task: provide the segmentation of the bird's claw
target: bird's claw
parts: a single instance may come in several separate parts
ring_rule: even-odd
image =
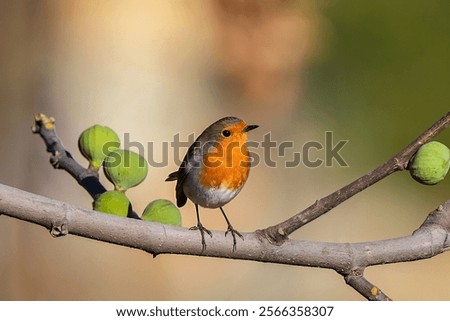
[[[233,247],[232,251],[235,252],[236,250],[236,243],[237,245],[236,239],[236,235],[238,235],[243,241],[244,239],[244,238],[241,233],[236,230],[230,225],[228,225],[227,231],[225,233],[225,237],[226,237],[228,233],[232,233],[231,234],[233,238]]]
[[[212,232],[204,227],[203,226],[201,223],[198,223],[197,225],[190,228],[190,230],[199,230],[201,235],[202,241],[202,253],[206,248],[205,236],[204,238],[205,231],[211,238],[212,236]]]

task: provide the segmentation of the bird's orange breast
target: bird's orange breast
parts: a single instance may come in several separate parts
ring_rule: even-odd
[[[200,182],[202,186],[214,188],[225,188],[234,190],[242,188],[248,177],[250,166],[250,159],[246,145],[247,135],[246,133],[240,133],[231,139],[223,139],[218,142],[214,148],[204,155],[203,160],[202,168],[200,172]]]

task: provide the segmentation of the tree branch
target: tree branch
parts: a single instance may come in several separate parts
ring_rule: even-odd
[[[450,200],[441,205],[434,211],[430,213],[422,225],[410,236],[372,242],[350,243],[333,243],[292,240],[287,237],[295,230],[319,217],[357,193],[393,173],[407,168],[409,160],[421,145],[429,141],[447,127],[450,122],[450,112],[405,148],[379,167],[337,191],[317,201],[311,206],[282,223],[251,233],[244,233],[245,242],[241,242],[237,251],[232,252],[224,233],[215,233],[207,250],[202,250],[199,233],[183,228],[118,217],[84,209],[6,186],[0,184],[0,213],[43,226],[49,230],[52,236],[61,236],[71,234],[138,249],[151,253],[155,256],[161,254],[179,254],[216,257],[332,269],[342,275],[348,285],[370,300],[390,300],[390,298],[363,276],[364,271],[368,266],[419,260],[434,257],[450,248]],[[35,124],[32,128],[34,133],[39,133],[52,156],[51,161],[54,167],[66,170],[94,198],[105,190],[99,181],[97,173],[84,168],[75,161],[56,135],[54,119],[38,113],[35,117]]]
[[[368,299],[389,299],[381,291],[363,278],[361,272],[368,266],[417,260],[430,258],[448,250],[450,243],[449,233],[450,229],[450,200],[431,213],[421,227],[410,236],[379,241],[356,243],[335,243],[292,240],[287,240],[280,246],[269,243],[265,238],[261,238],[259,232],[243,233],[246,242],[241,242],[235,252],[231,251],[230,239],[226,239],[223,233],[214,233],[209,245],[203,252],[199,233],[188,229],[110,215],[76,207],[75,206],[0,184],[0,213],[15,218],[43,226],[55,237],[70,234],[143,250],[154,255],[165,254],[179,254],[247,260],[291,265],[332,269],[344,276],[347,283]]]
[[[428,142],[449,126],[450,122],[450,112],[449,112],[407,146],[389,160],[372,171],[338,190],[319,200],[304,210],[285,221],[262,230],[261,233],[271,242],[275,244],[280,244],[284,242],[290,234],[306,224],[316,219],[361,191],[392,174],[392,173],[406,169],[411,158],[420,146]]]
[[[91,196],[95,200],[97,196],[107,191],[105,187],[100,183],[98,172],[84,167],[78,163],[66,149],[57,135],[55,128],[55,119],[52,117],[48,117],[44,114],[34,114],[35,122],[31,129],[34,134],[39,134],[45,143],[47,152],[52,154],[50,162],[55,169],[62,169],[69,173]],[[128,217],[136,219],[140,219],[137,213],[133,211],[131,202],[128,211]]]
[[[358,271],[354,271],[349,274],[344,276],[346,283],[355,289],[359,293],[371,301],[391,301],[391,299],[386,295],[377,287],[371,283],[365,278],[363,277],[362,272]]]
[[[85,168],[79,164],[65,148],[56,133],[55,128],[55,119],[52,117],[48,117],[43,114],[34,114],[35,122],[31,129],[34,134],[39,134],[45,143],[47,152],[52,154],[50,162],[55,169],[62,169],[69,173],[93,198],[106,191],[106,188],[100,183],[98,173],[95,171]]]

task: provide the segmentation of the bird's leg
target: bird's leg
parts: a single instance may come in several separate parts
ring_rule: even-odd
[[[233,253],[236,249],[236,235],[238,235],[243,241],[244,239],[244,238],[238,231],[233,228],[222,207],[220,207],[220,209],[228,225],[227,231],[225,233],[225,238],[229,232],[230,232],[233,238]]]
[[[197,225],[190,228],[190,230],[199,230],[201,234],[202,240],[202,253],[206,248],[206,244],[204,235],[205,231],[211,238],[212,236],[212,235],[211,231],[207,229],[201,224],[200,219],[199,213],[198,206],[196,203],[195,205],[197,217]]]

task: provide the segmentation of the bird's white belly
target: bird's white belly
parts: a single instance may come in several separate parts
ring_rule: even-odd
[[[222,207],[234,198],[240,191],[240,189],[233,190],[222,186],[218,188],[208,188],[198,189],[196,188],[192,189],[185,185],[184,191],[187,197],[194,203],[200,206],[208,208],[215,208]]]

